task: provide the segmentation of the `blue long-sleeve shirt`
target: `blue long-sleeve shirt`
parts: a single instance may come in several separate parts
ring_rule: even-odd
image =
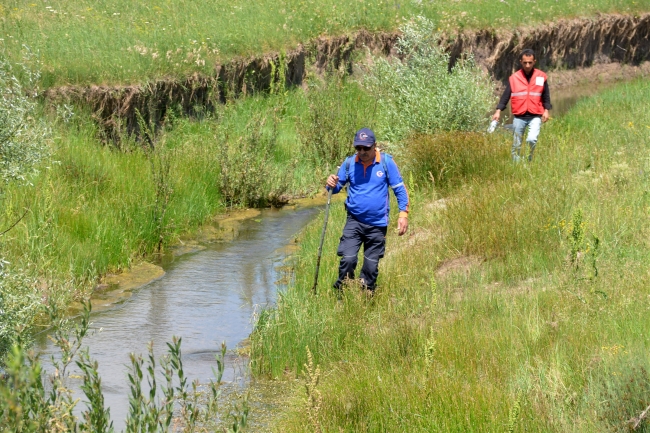
[[[393,159],[377,151],[374,161],[366,168],[356,155],[349,163],[349,178],[345,160],[338,172],[339,181],[332,193],[337,193],[348,183],[348,196],[345,202],[346,208],[353,217],[361,222],[374,226],[383,227],[388,225],[389,207],[389,198],[388,187],[390,186],[396,196],[401,216],[406,216],[409,206],[409,200],[408,193],[399,170]],[[388,176],[387,178],[381,158],[385,158]]]

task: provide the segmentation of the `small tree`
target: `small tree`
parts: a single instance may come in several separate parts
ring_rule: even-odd
[[[37,104],[34,99],[36,95],[36,84],[40,76],[38,72],[31,69],[26,65],[34,58],[28,50],[24,60],[19,66],[22,70],[17,74],[13,65],[0,52],[0,197],[9,183],[29,184],[30,178],[37,173],[38,165],[48,154],[48,144],[51,134],[50,130],[37,112]]]
[[[399,143],[407,134],[418,133],[430,134],[445,131],[474,131],[484,124],[493,98],[493,85],[489,79],[475,64],[471,57],[459,61],[450,71],[449,66],[450,57],[441,45],[433,23],[425,18],[419,17],[401,26],[402,34],[397,42],[397,50],[402,60],[379,57],[374,59],[363,83],[377,99],[382,119],[380,134],[393,143]]]

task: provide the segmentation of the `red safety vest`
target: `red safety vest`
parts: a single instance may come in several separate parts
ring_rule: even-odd
[[[511,89],[511,104],[512,114],[516,116],[525,114],[527,112],[534,114],[542,115],[544,111],[541,97],[547,77],[545,73],[537,69],[534,69],[529,83],[524,74],[522,68],[510,76],[509,81]]]

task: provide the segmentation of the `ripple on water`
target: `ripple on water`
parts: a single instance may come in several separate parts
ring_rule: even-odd
[[[319,212],[318,208],[298,208],[291,210],[272,210],[245,212],[246,217],[235,218],[230,222],[218,221],[219,230],[205,229],[199,236],[208,242],[184,240],[187,245],[202,245],[205,249],[181,255],[172,255],[162,262],[165,269],[146,263],[128,273],[108,277],[109,285],[94,294],[93,304],[105,308],[91,316],[95,333],[84,340],[92,358],[98,361],[107,405],[110,409],[117,431],[121,430],[128,408],[128,388],[126,375],[130,352],[146,354],[148,344],[153,340],[153,349],[157,359],[166,353],[167,345],[174,335],[182,337],[183,367],[189,381],[197,379],[204,384],[214,378],[215,355],[220,353],[222,340],[230,350],[236,348],[252,331],[251,317],[260,307],[274,303],[278,287],[275,283],[282,277],[281,267],[288,252],[283,247],[294,242],[297,232]],[[246,376],[247,360],[243,352],[228,351],[224,382],[239,382]],[[46,341],[41,341],[42,359],[47,360],[49,354],[56,354],[56,350]],[[212,235],[219,233],[237,233],[235,241],[226,241]],[[79,382],[70,384],[76,389],[75,396],[84,399],[79,390]],[[141,289],[136,289],[138,284],[147,284]]]

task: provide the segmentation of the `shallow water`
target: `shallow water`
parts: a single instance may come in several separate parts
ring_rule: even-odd
[[[184,370],[190,381],[197,379],[204,384],[213,378],[212,368],[216,368],[215,358],[224,340],[229,349],[233,349],[248,337],[252,329],[252,316],[261,308],[274,303],[279,285],[275,283],[283,277],[281,268],[297,233],[320,211],[318,207],[305,207],[297,209],[263,210],[259,216],[239,221],[233,240],[203,245],[205,249],[175,258],[164,266],[166,275],[138,289],[123,301],[90,316],[95,334],[84,339],[84,346],[88,346],[91,357],[98,361],[106,403],[118,431],[122,429],[128,409],[128,384],[126,375],[130,352],[146,354],[147,344],[152,341],[155,353],[159,356],[165,353],[166,345],[174,336],[181,336]],[[224,381],[233,381],[243,374],[241,363],[234,362],[235,354],[228,358]],[[46,361],[58,350],[42,336],[39,346],[47,371],[53,368]],[[71,388],[77,388],[81,384],[79,380],[71,379]],[[83,395],[77,390],[75,396],[83,399]]]

